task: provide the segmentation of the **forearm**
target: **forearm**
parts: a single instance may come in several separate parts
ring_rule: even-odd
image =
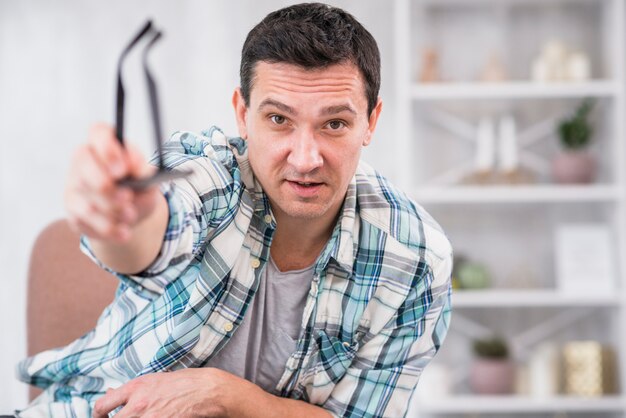
[[[91,248],[95,256],[103,263],[114,271],[125,274],[133,274],[145,270],[157,257],[162,245],[169,218],[169,211],[167,202],[164,196],[160,194],[153,212],[147,217],[132,227],[129,241],[122,243],[90,239]]]
[[[332,415],[324,409],[318,406],[310,404],[305,401],[283,398],[267,393],[259,387],[250,382],[246,381],[245,386],[240,392],[240,402],[235,402],[229,409],[228,417],[247,418],[271,418],[294,417],[321,418],[332,418]]]

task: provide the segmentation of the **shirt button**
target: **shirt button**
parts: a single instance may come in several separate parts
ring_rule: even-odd
[[[224,324],[223,328],[225,332],[229,332],[233,330],[233,324],[230,322],[228,322]]]
[[[349,348],[350,348],[350,343],[348,342],[344,342],[342,343],[344,347]]]
[[[268,224],[270,224],[272,221],[272,216],[268,214],[264,216],[264,221]]]
[[[259,267],[260,265],[261,264],[259,259],[255,258],[254,257],[251,261],[251,267],[255,269]]]

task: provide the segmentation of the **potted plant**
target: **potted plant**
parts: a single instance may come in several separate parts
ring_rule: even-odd
[[[558,129],[561,144],[563,151],[558,154],[552,162],[552,173],[555,180],[560,183],[589,183],[594,180],[596,172],[596,161],[593,155],[589,152],[588,148],[593,132],[593,130],[588,121],[588,116],[593,106],[594,102],[590,99],[586,99],[580,105],[573,116],[564,120],[559,124]]]
[[[473,392],[479,394],[509,394],[513,392],[515,380],[515,364],[510,360],[508,346],[505,340],[500,337],[495,336],[490,338],[474,340],[473,345],[473,349],[475,357],[472,363],[470,373],[470,386]]]

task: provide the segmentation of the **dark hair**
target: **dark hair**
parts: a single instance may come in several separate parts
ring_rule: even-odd
[[[319,3],[303,3],[278,10],[269,14],[250,31],[243,45],[240,69],[241,92],[245,103],[248,107],[256,63],[260,61],[271,63],[284,63],[293,64],[308,69],[316,69],[350,61],[359,68],[365,83],[365,92],[368,104],[368,116],[376,106],[380,85],[380,54],[376,42],[370,33],[350,14],[338,8]]]

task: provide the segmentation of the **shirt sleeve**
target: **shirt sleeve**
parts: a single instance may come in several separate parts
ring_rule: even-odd
[[[97,264],[146,297],[153,297],[162,293],[167,285],[181,275],[194,257],[201,253],[206,243],[234,212],[238,200],[235,195],[241,192],[241,187],[233,182],[233,177],[229,171],[219,160],[213,151],[211,138],[189,133],[176,133],[164,146],[166,167],[170,170],[183,169],[191,171],[190,176],[159,186],[166,200],[169,213],[168,222],[159,253],[154,261],[143,271],[133,275],[129,275],[118,273],[97,259],[92,250],[88,238],[84,236],[81,239],[81,250]]]
[[[373,417],[378,418],[405,417],[412,395],[422,371],[438,351],[447,333],[450,319],[450,308],[452,256],[437,263],[435,269],[427,269],[420,277],[416,277],[408,296],[393,319],[377,334],[358,348],[355,356],[343,377],[337,383],[323,406],[328,411],[335,417]],[[422,280],[426,281],[426,287],[416,285]],[[420,288],[425,290],[420,293]]]

